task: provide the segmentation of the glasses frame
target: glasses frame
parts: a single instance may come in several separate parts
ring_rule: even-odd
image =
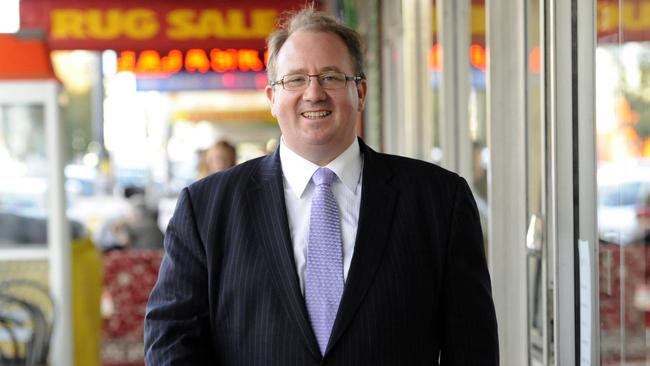
[[[311,83],[311,79],[315,77],[320,87],[326,90],[335,90],[342,89],[346,87],[348,81],[354,81],[355,83],[365,79],[363,75],[349,76],[342,72],[328,71],[318,74],[305,74],[301,73],[289,74],[285,75],[277,81],[272,81],[268,84],[272,87],[274,87],[277,85],[282,85],[283,90],[292,91],[304,91],[309,87]],[[325,87],[321,83],[319,77],[330,73],[334,73],[341,74],[345,77],[345,81],[342,87],[338,88]],[[306,86],[304,88],[294,89],[287,89],[284,84],[284,79],[289,76],[294,76],[297,75],[306,76],[308,79]]]

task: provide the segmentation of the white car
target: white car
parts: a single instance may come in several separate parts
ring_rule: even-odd
[[[600,167],[597,174],[598,190],[598,224],[599,236],[601,240],[621,245],[637,243],[643,244],[650,233],[650,161],[642,159],[631,159],[608,163]]]

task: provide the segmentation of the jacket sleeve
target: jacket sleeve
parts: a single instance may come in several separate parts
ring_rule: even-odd
[[[443,305],[442,312],[444,331],[442,336],[441,365],[450,366],[499,365],[499,354],[496,316],[491,293],[491,282],[486,262],[483,238],[477,207],[470,189],[463,178],[458,178],[458,183],[454,197],[452,216],[443,283],[444,288],[442,298]]]
[[[200,237],[190,191],[186,187],[180,194],[176,208],[166,230],[164,242],[165,254],[162,260],[157,282],[150,295],[147,306],[144,327],[145,363],[152,366],[217,364],[213,354],[208,301],[208,279],[205,248]]]

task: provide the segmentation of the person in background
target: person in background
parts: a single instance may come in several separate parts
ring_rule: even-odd
[[[163,234],[159,228],[156,221],[156,216],[147,207],[144,194],[136,194],[129,197],[131,208],[124,220],[126,231],[128,235],[128,248],[133,249],[162,249],[163,245]]]
[[[155,212],[151,212],[147,207],[145,200],[145,188],[129,186],[124,189],[124,196],[128,204],[128,210],[120,215],[107,219],[100,228],[99,232],[96,239],[101,250],[106,251],[124,249],[162,249],[163,245],[163,234],[157,225]]]
[[[218,140],[206,150],[202,151],[198,151],[198,171],[197,180],[204,178],[214,173],[227,169],[236,165],[237,154],[236,149],[232,144],[225,140]],[[164,233],[171,217],[177,201],[177,196],[162,197],[158,202],[158,207],[157,224],[160,230]]]
[[[199,166],[199,174],[201,178],[220,171],[227,169],[236,165],[236,148],[226,140],[219,140],[207,149],[202,155]]]
[[[359,34],[309,6],[286,20],[268,39],[269,60],[266,93],[282,133],[279,146],[273,153],[200,180],[183,190],[166,232],[164,257],[157,282],[149,298],[145,320],[145,357],[147,365],[257,365],[272,366],[361,365],[418,365],[495,366],[499,364],[497,325],[477,208],[467,182],[458,175],[427,162],[375,152],[356,136],[356,122],[364,107],[367,90]]]

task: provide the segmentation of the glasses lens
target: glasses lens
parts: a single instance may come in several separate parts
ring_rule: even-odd
[[[299,90],[304,88],[308,85],[309,79],[308,75],[296,74],[291,75],[285,75],[282,80],[283,87],[288,90]]]
[[[322,87],[328,89],[338,89],[344,87],[346,83],[346,76],[344,73],[334,72],[327,72],[318,76],[319,82]]]

